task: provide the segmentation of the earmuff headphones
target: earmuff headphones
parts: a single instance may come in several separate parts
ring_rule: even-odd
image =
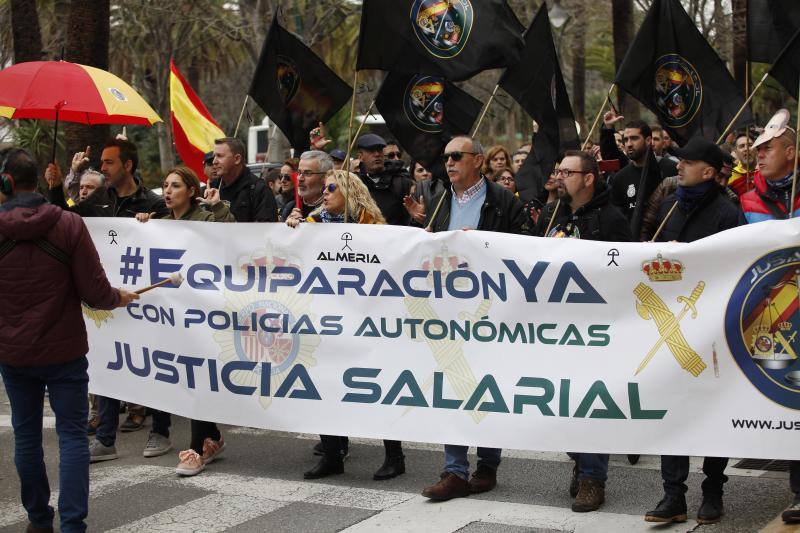
[[[6,167],[11,155],[16,151],[12,150],[9,150],[0,164],[0,193],[6,196],[10,196],[14,195],[15,185],[12,175],[6,172]]]

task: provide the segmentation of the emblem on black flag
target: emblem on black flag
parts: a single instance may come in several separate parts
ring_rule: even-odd
[[[415,0],[412,4],[410,16],[413,29],[416,35],[427,51],[437,57],[445,59],[453,58],[461,52],[468,41],[474,22],[473,10],[470,0]]]
[[[659,58],[655,66],[655,86],[656,106],[667,127],[678,128],[687,125],[694,117],[700,108],[702,100],[702,83],[699,75],[695,68],[685,59],[677,54],[668,54]]]
[[[285,104],[287,104],[296,96],[301,84],[301,79],[296,65],[292,59],[283,55],[278,55],[277,59],[276,78],[278,91]]]
[[[427,133],[439,133],[443,131],[444,104],[443,100],[444,92],[444,78],[429,76],[413,76],[406,89],[403,100],[403,108],[410,123],[420,130]]]

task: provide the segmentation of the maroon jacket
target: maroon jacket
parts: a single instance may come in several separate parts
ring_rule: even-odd
[[[88,352],[87,334],[82,314],[81,300],[98,309],[113,309],[120,300],[119,292],[110,286],[89,233],[80,216],[47,203],[43,196],[33,193],[19,193],[0,207],[0,244],[8,238],[19,242],[0,261],[0,364],[18,367],[47,365],[65,363],[83,356]],[[71,257],[69,267],[30,241],[41,237]]]

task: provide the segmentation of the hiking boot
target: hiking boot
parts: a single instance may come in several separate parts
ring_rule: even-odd
[[[579,487],[578,477],[579,471],[578,467],[578,463],[576,460],[573,468],[570,482],[569,487],[569,494],[573,499],[577,496]]]
[[[579,486],[577,495],[571,507],[573,512],[589,512],[597,510],[604,502],[604,487],[599,481],[591,478],[579,479]]]
[[[150,432],[146,445],[143,451],[143,456],[149,458],[161,456],[169,452],[172,448],[169,438],[154,432]]]
[[[476,494],[490,491],[497,485],[496,477],[496,470],[484,465],[479,465],[469,481],[470,493]]]
[[[87,435],[92,436],[96,434],[97,427],[99,426],[100,420],[98,415],[93,415],[88,419],[87,424]]]
[[[94,439],[89,445],[90,457],[90,463],[92,463],[116,459],[118,458],[116,449],[114,445],[109,446],[105,446],[98,440]]]
[[[129,414],[123,423],[120,425],[119,430],[126,433],[138,431],[144,427],[145,417],[141,415],[135,414]]]
[[[404,455],[399,455],[397,456],[386,456],[383,465],[373,474],[373,479],[377,481],[391,479],[405,473]]]
[[[317,479],[333,475],[344,473],[343,461],[342,461],[341,457],[333,458],[323,455],[323,456],[315,467],[303,474],[304,479]]]
[[[703,500],[700,509],[698,510],[697,521],[700,524],[712,524],[720,521],[724,513],[723,503],[721,495],[713,494],[703,495]]]
[[[205,464],[210,464],[225,449],[226,445],[224,440],[221,436],[218,442],[210,438],[204,439],[202,459]]]
[[[422,491],[422,495],[434,501],[446,501],[454,498],[465,497],[469,495],[470,491],[469,483],[455,474],[450,472],[443,472],[440,481],[434,485],[426,488]]]
[[[661,523],[668,522],[685,522],[687,519],[687,510],[685,498],[684,496],[677,497],[665,496],[658,504],[655,509],[646,513],[645,517],[645,521],[650,522],[657,522]]]
[[[791,506],[782,513],[781,517],[784,522],[788,524],[795,524],[800,523],[800,499],[795,499]]]
[[[204,470],[206,464],[202,457],[197,452],[192,449],[179,452],[179,462],[175,470],[177,474],[184,476],[193,476],[198,474]]]

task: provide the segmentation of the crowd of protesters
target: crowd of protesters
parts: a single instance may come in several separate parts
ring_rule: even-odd
[[[664,129],[636,120],[616,129],[625,119],[613,112],[605,114],[598,145],[566,152],[551,171],[525,168],[537,140],[517,147],[492,146],[485,150],[477,139],[457,135],[446,145],[440,164],[427,168],[420,161],[405,162],[399,143],[370,132],[356,139],[356,157],[347,164],[344,151],[330,148],[321,127],[311,132],[311,149],[285,161],[275,173],[257,176],[247,167],[244,143],[235,138],[218,139],[206,158],[203,179],[182,165],[165,173],[161,196],[146,188],[139,177],[137,147],[125,138],[110,139],[102,149],[99,171],[88,168],[89,150],[75,154],[66,178],[54,163],[41,174],[31,154],[19,148],[0,150],[0,368],[12,407],[16,463],[31,531],[52,531],[53,516],[42,454],[41,423],[45,386],[56,415],[61,456],[59,505],[63,531],[82,531],[88,510],[88,463],[117,459],[116,432],[142,429],[147,411],[141,406],[128,405],[128,419],[120,426],[121,401],[105,397],[95,398],[96,412],[89,413],[86,335],[79,302],[104,310],[127,305],[139,295],[110,287],[82,217],[130,217],[144,223],[153,218],[207,222],[277,222],[294,228],[303,223],[343,223],[409,225],[433,232],[471,229],[543,237],[625,242],[649,240],[691,242],[736,226],[800,214],[800,194],[791,198],[796,133],[784,124],[773,124],[758,135],[746,130],[733,135],[721,146],[697,137],[678,147]],[[467,446],[444,445],[444,468],[440,480],[422,491],[423,496],[441,501],[494,489],[503,450],[480,447],[471,477]],[[596,511],[604,503],[609,461],[608,454],[569,453],[575,464],[567,487],[574,512]],[[664,496],[644,518],[650,522],[685,522],[689,457],[661,457]],[[178,454],[177,474],[188,476],[200,474],[227,446],[216,423],[192,419],[190,447]],[[717,523],[725,513],[722,498],[727,458],[707,457],[703,464],[702,500],[697,518],[700,523]],[[312,452],[321,458],[303,477],[315,479],[342,473],[348,453],[348,437],[323,434]],[[170,414],[148,408],[153,424],[143,449],[144,457],[157,457],[172,451]],[[391,479],[406,472],[402,443],[385,440],[385,461],[374,474],[374,480]],[[796,498],[782,516],[786,522],[800,522],[800,462],[791,462],[790,487]],[[533,192],[517,180],[526,172],[541,183]],[[42,175],[46,183],[44,195],[36,191]]]

